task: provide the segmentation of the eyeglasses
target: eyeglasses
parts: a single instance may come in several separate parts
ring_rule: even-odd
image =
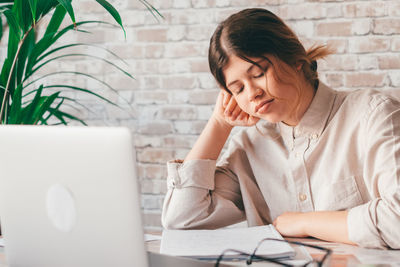
[[[279,239],[270,238],[266,238],[259,241],[259,242],[253,252],[253,253],[249,254],[249,253],[234,249],[227,249],[222,252],[216,260],[215,267],[219,267],[220,263],[223,259],[226,254],[230,252],[236,253],[239,256],[247,256],[246,264],[251,265],[254,260],[261,261],[266,261],[278,264],[278,265],[291,267],[292,265],[281,260],[275,258],[271,258],[255,254],[263,242],[270,241],[285,242],[290,244],[313,248],[325,252],[320,260],[313,259],[300,266],[308,267],[314,266],[321,267],[326,263],[327,263],[333,250],[319,246],[304,243],[296,241],[290,241]]]

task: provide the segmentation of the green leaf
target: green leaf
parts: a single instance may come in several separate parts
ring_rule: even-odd
[[[43,90],[43,85],[41,85],[37,90],[35,95],[33,99],[29,105],[24,109],[24,115],[22,121],[23,124],[32,124],[32,123],[34,120],[33,116],[38,108],[39,104],[40,104],[41,94]]]
[[[20,44],[21,46],[16,64],[16,79],[17,84],[21,83],[22,81],[23,76],[27,60],[28,60],[29,54],[32,50],[35,44],[35,31],[32,29],[24,39],[22,44]]]
[[[67,54],[59,56],[50,59],[41,64],[37,67],[31,71],[30,75],[31,75],[37,71],[39,69],[45,65],[51,62],[60,58],[62,58],[74,56],[81,56],[88,57],[100,60],[114,67],[129,77],[133,79],[135,79],[132,75],[114,63],[101,57],[96,56],[92,55],[84,54]]]
[[[44,16],[51,10],[55,7],[59,5],[59,3],[55,0],[37,0],[37,4],[36,15],[37,20]]]
[[[76,23],[75,16],[73,8],[71,4],[71,0],[57,0],[66,10],[68,13],[75,27],[76,27]]]
[[[33,116],[33,124],[37,124],[42,118],[47,111],[48,113],[50,107],[57,98],[60,92],[57,92],[49,96],[43,97],[41,102]]]
[[[37,4],[37,0],[28,0],[32,16],[32,22],[34,26],[36,23],[36,12]]]
[[[22,91],[23,89],[22,84],[19,84],[14,93],[12,97],[11,109],[9,114],[8,121],[9,124],[19,124],[21,120],[22,111],[22,107],[21,103],[22,99]]]
[[[97,97],[105,101],[110,104],[115,105],[113,106],[118,106],[118,105],[104,97],[90,90],[84,88],[68,85],[47,85],[49,86],[44,86],[44,88],[66,88],[78,91],[81,91]]]
[[[51,50],[37,59],[37,62],[41,61],[43,59],[53,53],[67,48],[78,46],[82,46],[95,47],[104,51],[105,51],[113,56],[122,62],[126,65],[128,65],[128,64],[124,59],[120,57],[116,54],[110,50],[108,49],[97,45],[85,43],[74,43],[72,44],[66,45],[55,48]]]
[[[104,0],[96,0],[96,2],[97,2],[105,8],[112,16],[115,20],[121,27],[123,30],[125,38],[126,40],[126,32],[123,26],[121,17],[120,16],[118,12],[108,1]]]
[[[46,29],[44,36],[48,36],[49,38],[55,35],[58,30],[64,18],[66,13],[66,9],[63,6],[59,5],[58,5],[55,10],[49,23]]]
[[[13,11],[11,10],[6,10],[2,13],[6,16],[8,24],[10,28],[18,38],[19,41],[22,37],[22,31],[17,21],[17,19]]]
[[[53,31],[48,33],[44,35],[40,41],[38,41],[31,53],[28,62],[25,75],[28,77],[32,74],[32,69],[37,62],[37,58],[67,32],[74,29],[74,25],[69,25],[54,35]],[[79,25],[94,23],[100,23],[109,24],[99,21],[82,21],[84,22],[80,22],[76,23],[77,27]]]
[[[1,16],[1,12],[0,15],[0,41],[3,35],[3,24]]]
[[[60,110],[56,110],[55,112],[54,110],[54,117],[55,115],[58,119],[62,120],[64,116],[65,117],[72,120],[75,120],[81,123],[86,126],[88,125],[82,120],[70,114],[64,112]]]
[[[145,5],[148,10],[153,16],[155,18],[158,20],[158,16],[157,18],[156,14],[162,18],[164,19],[164,16],[153,6],[145,0],[138,0],[144,5]]]

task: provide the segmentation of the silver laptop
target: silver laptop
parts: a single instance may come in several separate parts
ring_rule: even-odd
[[[170,256],[146,252],[143,234],[135,165],[135,152],[132,145],[130,130],[123,128],[79,127],[17,126],[0,126],[0,221],[5,244],[5,250],[8,266],[37,267],[134,267],[169,267],[184,266],[207,267],[214,266],[214,263]]]
[[[149,266],[144,244],[135,167],[135,157],[129,130],[124,128],[58,127],[32,126],[0,126],[0,220],[5,243],[5,251],[9,266],[57,267],[64,266],[108,266]]]

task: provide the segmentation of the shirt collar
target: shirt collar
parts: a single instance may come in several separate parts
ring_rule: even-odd
[[[289,126],[280,121],[279,125],[283,138],[287,140],[302,136],[307,136],[314,139],[318,138],[322,133],[326,126],[330,114],[332,110],[336,95],[336,91],[333,90],[321,82],[320,81],[318,88],[314,97],[309,107],[301,119],[298,125],[294,126]]]

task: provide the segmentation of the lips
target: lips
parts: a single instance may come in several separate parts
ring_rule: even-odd
[[[265,105],[270,103],[274,101],[273,97],[272,99],[266,100],[262,102],[255,107],[255,113],[256,113]]]

